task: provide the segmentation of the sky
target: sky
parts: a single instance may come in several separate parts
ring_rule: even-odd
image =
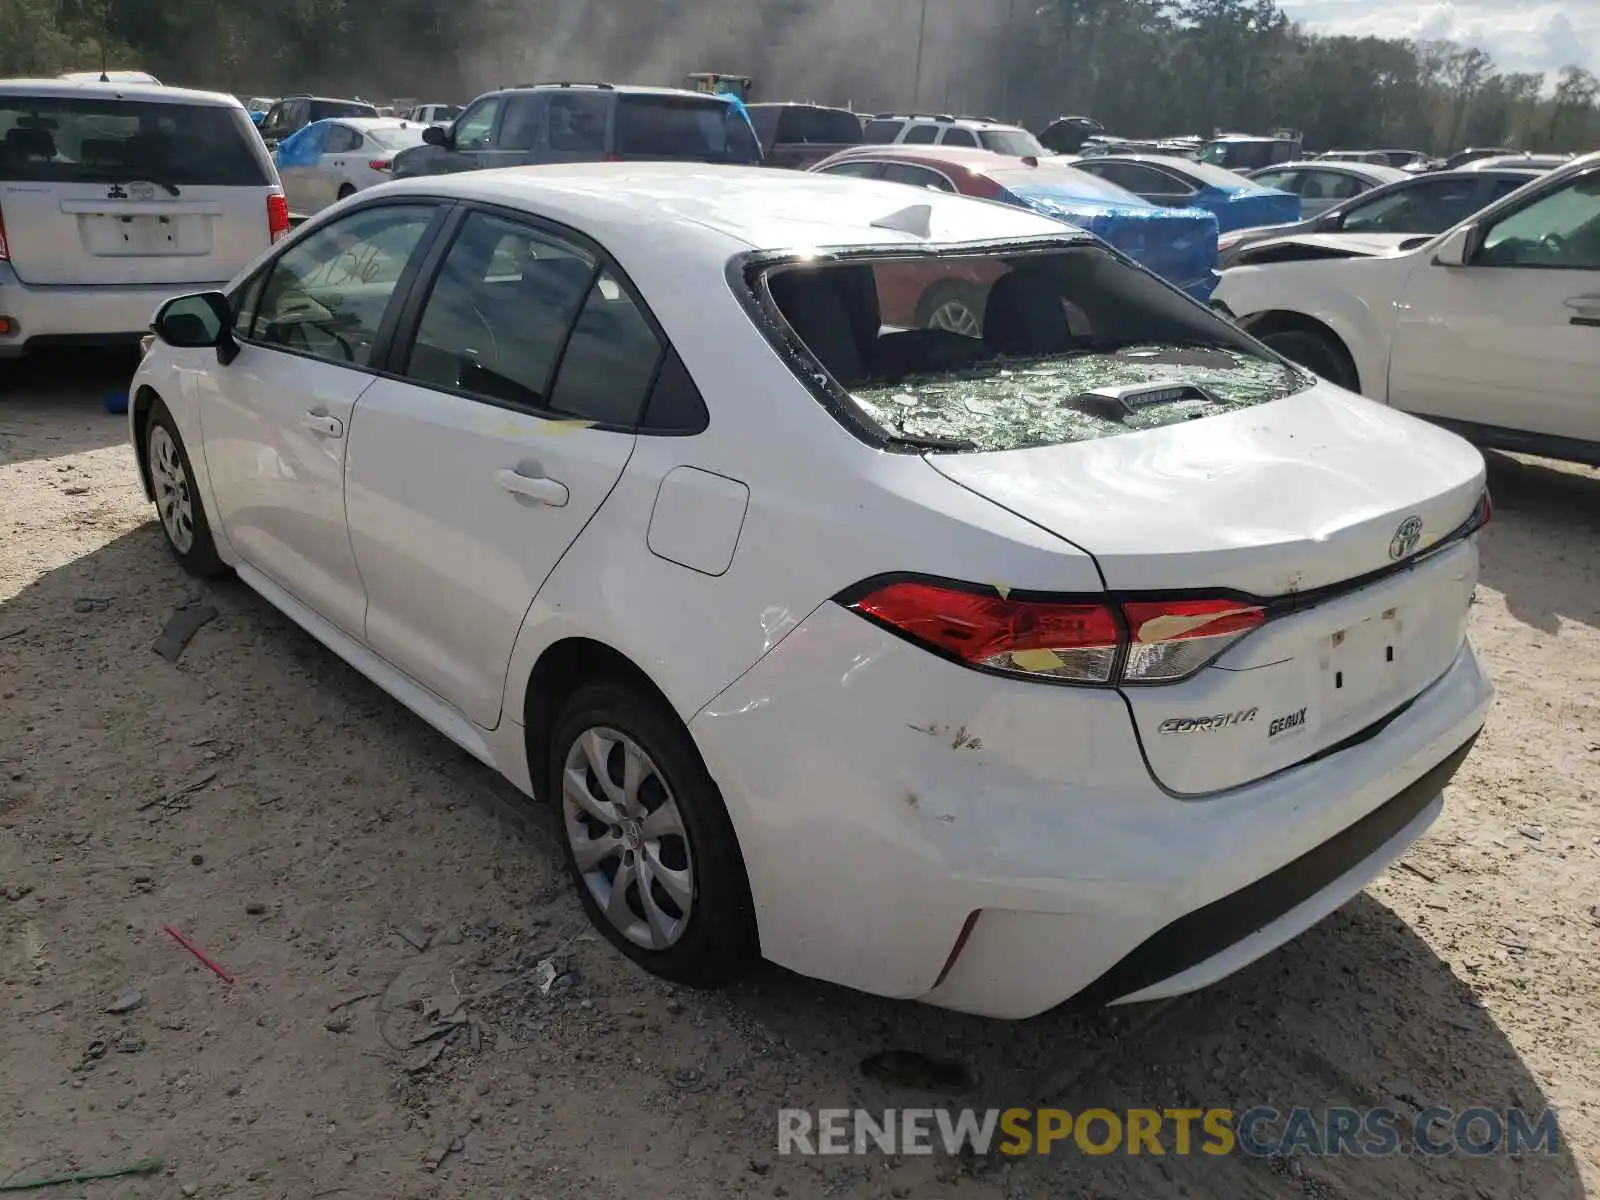
[[[1318,32],[1427,40],[1445,39],[1480,48],[1491,55],[1501,72],[1545,72],[1552,82],[1559,68],[1573,63],[1600,74],[1600,0],[1445,0],[1420,5],[1399,0],[1280,0],[1280,6],[1290,18]]]

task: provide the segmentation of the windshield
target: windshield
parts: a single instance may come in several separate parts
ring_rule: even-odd
[[[684,96],[625,95],[618,100],[615,122],[615,150],[620,155],[733,163],[759,163],[763,157],[748,119],[732,104],[722,99]]]
[[[1033,135],[1025,130],[985,130],[978,133],[979,140],[984,148],[996,153],[1020,157],[1027,156],[1046,156],[1050,153]]]
[[[73,98],[0,96],[0,181],[100,183],[143,181],[174,186],[264,186],[271,183],[264,158],[254,151],[260,141],[241,110],[217,106],[134,101],[114,98]]]
[[[859,413],[889,441],[911,441],[935,450],[1006,450],[1108,437],[1246,408],[1305,389],[1309,377],[1272,357],[1235,327],[1093,245],[1081,243],[1044,253],[963,255],[772,268],[760,279],[793,334],[848,395]],[[1084,393],[1147,384],[1156,390],[1129,400]],[[798,378],[815,386],[815,368],[802,359],[790,359]]]

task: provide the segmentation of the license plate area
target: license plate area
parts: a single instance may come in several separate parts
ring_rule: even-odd
[[[98,257],[161,257],[205,255],[211,253],[211,218],[199,215],[85,214],[78,216],[82,243],[89,254]]]
[[[1321,710],[1327,723],[1341,724],[1355,712],[1374,713],[1383,709],[1384,702],[1403,691],[1407,676],[1403,661],[1406,605],[1395,604],[1325,637],[1319,658]]]

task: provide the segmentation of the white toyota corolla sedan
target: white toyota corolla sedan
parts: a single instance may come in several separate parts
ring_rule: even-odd
[[[1464,636],[1488,506],[1482,457],[1458,437],[1317,380],[1087,235],[1025,211],[889,183],[665,162],[495,170],[387,184],[327,212],[259,258],[228,290],[168,302],[134,383],[130,436],[174,555],[194,575],[230,571],[443,734],[561,812],[576,892],[599,930],[646,970],[693,986],[725,983],[758,957],[850,987],[999,1017],[1180,994],[1218,980],[1301,932],[1355,894],[1424,831],[1485,720],[1493,693]],[[956,278],[987,296],[977,336],[906,327],[922,292]]]

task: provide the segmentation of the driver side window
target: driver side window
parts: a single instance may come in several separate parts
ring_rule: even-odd
[[[481,150],[488,147],[500,104],[500,97],[494,96],[480,101],[465,112],[455,126],[455,148],[459,151]]]
[[[1600,270],[1600,169],[1586,173],[1488,227],[1473,265],[1590,270]]]
[[[254,285],[245,290],[238,335],[245,340],[322,359],[344,366],[367,367],[379,328],[402,273],[436,215],[433,205],[387,205],[359,211],[329,224],[287,250],[271,265],[256,299]]]

